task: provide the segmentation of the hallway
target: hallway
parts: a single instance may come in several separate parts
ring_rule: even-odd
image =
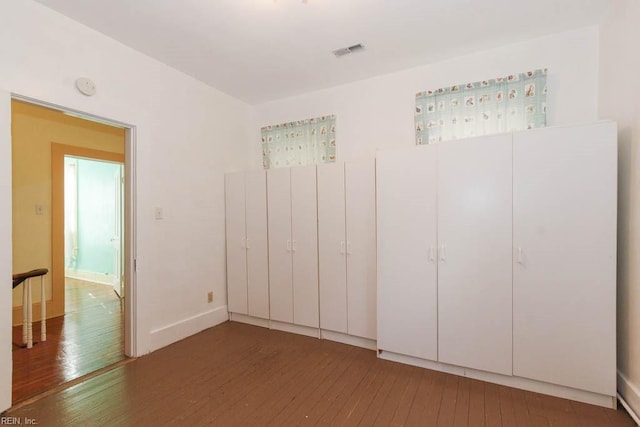
[[[16,346],[22,341],[22,326],[13,327],[13,386],[12,403],[17,403],[57,385],[77,378],[124,359],[123,342],[123,313],[121,301],[110,286],[66,278],[65,287],[66,315],[47,320],[47,341],[43,343],[39,342],[40,330],[40,322],[34,322],[33,335],[37,342],[31,350]]]

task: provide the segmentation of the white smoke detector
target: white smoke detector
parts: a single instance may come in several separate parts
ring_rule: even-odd
[[[90,79],[85,77],[81,77],[76,80],[75,85],[78,90],[83,94],[87,96],[93,96],[96,92],[96,86],[94,82]]]

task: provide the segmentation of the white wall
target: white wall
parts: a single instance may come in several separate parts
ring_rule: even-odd
[[[600,91],[599,116],[618,121],[619,151],[618,242],[618,390],[633,409],[636,414],[640,415],[640,212],[640,108],[640,56],[637,51],[640,38],[640,3],[636,0],[620,0],[613,3],[611,14],[601,26],[600,33]]]
[[[373,156],[377,149],[415,145],[413,114],[416,92],[462,83],[471,82],[544,67],[549,68],[548,83],[549,87],[548,120],[550,125],[592,121],[596,119],[597,111],[598,57],[597,50],[598,32],[596,26],[456,58],[448,61],[424,66],[257,106],[253,108],[250,148],[252,168],[261,167],[260,127],[268,125],[333,113],[337,114],[337,155],[340,161]],[[339,61],[357,61],[357,56],[340,58]]]
[[[137,253],[138,325],[137,354],[144,354],[227,318],[226,301],[224,204],[224,172],[226,168],[240,169],[246,167],[248,109],[247,105],[164,65],[30,0],[3,1],[0,7],[0,89],[131,124],[137,126],[136,158],[137,178]],[[11,158],[8,142],[0,138],[0,275],[7,280],[11,264],[10,221],[10,178]],[[2,353],[0,364],[0,410],[7,408],[6,393],[11,388],[10,373],[11,357],[4,357],[11,340],[6,314],[11,312],[9,286],[0,286],[0,346]],[[97,83],[97,95],[89,98],[78,93],[72,85],[78,76],[88,76]],[[164,208],[165,220],[153,220],[155,206]],[[207,304],[206,293],[214,291],[214,304]]]

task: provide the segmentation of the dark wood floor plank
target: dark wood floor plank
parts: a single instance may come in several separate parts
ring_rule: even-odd
[[[390,391],[382,407],[374,424],[376,426],[404,425],[407,416],[418,386],[419,368],[408,366],[402,366],[398,373],[398,377],[393,387]]]
[[[398,376],[402,366],[398,364],[393,364],[390,369],[389,372],[381,386],[376,393],[375,397],[371,402],[359,424],[363,426],[369,426],[373,425],[387,402],[391,402],[393,413],[397,404],[393,399],[388,399],[390,393],[398,380]]]
[[[346,425],[350,423],[352,425],[357,425],[360,419],[356,420],[354,414],[359,407],[369,403],[362,401],[365,396],[364,391],[368,389],[377,377],[383,372],[385,363],[377,358],[372,366],[361,379],[352,393],[345,402],[332,421],[334,425]]]
[[[531,419],[526,402],[525,394],[526,392],[520,389],[508,388],[512,396],[513,409],[516,426],[521,427],[531,427]]]
[[[444,388],[442,395],[440,407],[438,412],[437,425],[439,427],[445,427],[452,426],[454,420],[460,377],[453,375],[447,375]]]
[[[342,379],[343,387],[337,386],[334,392],[327,395],[327,401],[316,409],[323,412],[323,414],[315,425],[326,426],[334,425],[334,420],[356,388],[360,383],[365,374],[372,368],[371,360],[375,360],[375,351],[370,353],[361,353],[360,356],[356,355],[356,359],[343,380]]]
[[[486,383],[484,388],[485,390],[485,425],[488,427],[502,427],[502,419],[500,407],[499,392],[499,386],[491,383]]]
[[[477,380],[470,380],[469,397],[469,427],[485,427],[485,397],[484,382]]]
[[[436,425],[442,397],[442,393],[447,376],[443,373],[434,371],[424,370],[421,379],[420,384],[417,391],[408,418],[407,416],[406,426]]]
[[[396,363],[377,358],[375,352],[345,345],[232,322],[227,322],[57,393],[48,396],[29,405],[9,411],[8,416],[28,417],[45,426],[129,426],[268,425],[280,426],[317,425],[367,425],[426,426],[446,425],[493,426],[633,426],[633,421],[622,411],[616,411]]]
[[[346,374],[347,370],[353,362],[353,352],[349,349],[345,349],[344,355],[334,362],[331,369],[316,382],[308,385],[309,393],[301,397],[289,413],[289,417],[283,418],[282,424],[280,424],[279,418],[275,418],[271,425],[314,425],[321,416],[312,412],[319,402],[325,400],[325,395],[338,380]]]
[[[500,411],[502,423],[503,426],[517,426],[515,410],[512,397],[511,388],[500,385],[498,387],[498,392],[500,407]]]
[[[456,405],[454,414],[453,427],[465,427],[469,425],[469,416],[470,394],[470,380],[463,377],[459,379],[458,388],[458,392],[456,400]]]
[[[318,347],[309,358],[303,362],[304,366],[303,370],[294,377],[281,388],[276,395],[264,400],[257,410],[250,414],[246,421],[246,425],[263,425],[270,422],[280,414],[287,407],[294,404],[304,396],[309,384],[316,384],[320,378],[324,375],[330,360],[329,353],[323,351]],[[309,366],[314,367],[309,370]]]

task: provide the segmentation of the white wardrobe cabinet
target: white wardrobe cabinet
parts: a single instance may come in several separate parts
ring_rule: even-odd
[[[616,394],[616,256],[617,145],[615,123],[605,122],[586,126],[552,128],[514,134],[514,197],[513,356],[513,374],[519,376],[612,396]]]
[[[290,168],[268,169],[267,175],[269,250],[269,278],[270,288],[269,297],[272,320],[319,328],[318,289],[317,213],[316,178],[316,166]]]
[[[375,165],[373,160],[369,162],[324,164],[317,167],[318,207],[319,284],[320,296],[320,328],[370,339],[376,339],[376,242],[375,211]]]
[[[378,286],[378,345],[381,357],[415,364],[480,379],[615,408],[616,384],[616,242],[617,148],[615,123],[602,122],[590,125],[550,128],[448,142],[402,151],[379,151],[377,158]]]
[[[512,266],[511,259],[512,237],[512,154],[511,133],[442,143],[438,145],[438,215],[437,222],[439,251],[438,284],[438,358],[441,362],[509,375],[512,373]]]
[[[266,179],[264,170],[243,172],[225,174],[226,226],[227,270],[228,306],[229,312],[269,319],[269,300],[267,226]]]
[[[378,264],[377,323],[379,349],[429,360],[437,360],[438,326],[437,252],[437,145],[426,145],[414,149],[378,151],[376,164]]]
[[[493,372],[511,375],[511,134],[443,143],[404,151],[380,151],[377,162],[379,274],[378,285],[379,348],[406,355]]]

